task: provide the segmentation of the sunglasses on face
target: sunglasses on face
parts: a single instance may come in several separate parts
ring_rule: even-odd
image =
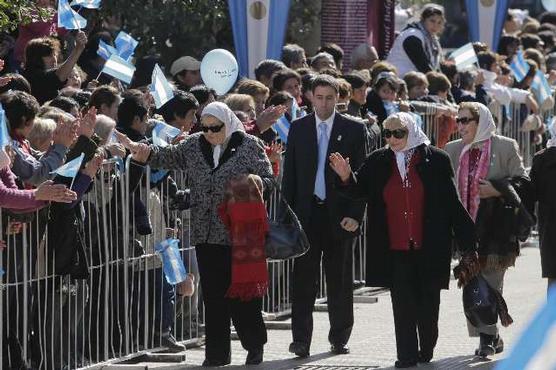
[[[459,124],[466,125],[470,123],[471,122],[475,121],[475,119],[470,117],[458,117],[457,116],[456,121]]]
[[[202,132],[206,133],[209,131],[216,133],[220,132],[225,125],[223,122],[221,125],[215,126],[207,126],[201,125],[200,128],[202,131]]]
[[[397,129],[393,130],[385,129],[383,131],[383,136],[388,139],[392,137],[392,136],[397,139],[401,139],[408,135],[408,131],[404,129]]]

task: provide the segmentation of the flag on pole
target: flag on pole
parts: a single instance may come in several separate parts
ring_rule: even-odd
[[[289,131],[291,124],[288,120],[285,115],[282,115],[276,122],[273,126],[276,131],[281,139],[282,143],[287,144],[287,142]]]
[[[164,104],[173,98],[174,96],[173,88],[167,80],[164,74],[158,64],[156,64],[153,70],[152,77],[152,81],[149,87],[150,92],[154,99],[155,103],[157,109],[161,108]]]
[[[74,159],[69,162],[66,163],[57,169],[49,173],[54,174],[58,174],[58,175],[66,177],[75,178],[80,168],[85,155],[82,152],[81,155]]]
[[[231,0],[228,2],[236,53],[236,58],[238,62],[241,76],[249,76],[254,78],[254,70],[258,63],[265,59],[273,59],[280,60],[282,48],[284,41],[290,5],[290,0]]]
[[[452,52],[450,58],[454,60],[458,71],[462,71],[467,69],[474,65],[474,64],[478,64],[478,59],[473,47],[472,43],[469,43]]]
[[[507,358],[502,361],[495,370],[556,370],[556,286],[553,286],[549,291],[546,303],[535,315]]]
[[[115,40],[115,45],[119,55],[121,58],[127,61],[131,58],[139,42],[130,35],[123,31],[120,31]]]
[[[99,40],[99,46],[97,52],[97,54],[103,58],[104,60],[108,60],[109,59],[111,55],[118,55],[118,53],[117,49],[103,41],[104,40]]]
[[[529,71],[530,68],[528,64],[525,60],[523,53],[520,49],[511,64],[510,67],[517,81],[517,82],[521,82],[525,77]]]
[[[133,75],[135,71],[135,66],[123,59],[120,56],[112,54],[106,62],[101,72],[118,79],[127,84],[131,82]]]
[[[540,69],[536,73],[532,83],[531,88],[540,106],[543,104],[545,100],[552,96],[552,91],[548,82],[544,74]]]
[[[5,112],[3,109],[2,105],[0,103],[0,150],[4,150],[5,147],[10,144],[11,139],[10,138],[7,126],[7,120]]]
[[[166,280],[169,284],[174,285],[183,281],[187,278],[187,274],[181,255],[179,248],[179,239],[167,239],[155,245],[155,249],[158,253],[163,263],[163,269]]]
[[[59,0],[58,7],[58,26],[70,30],[78,30],[86,27],[87,23],[87,20],[71,8],[67,0]]]
[[[175,137],[181,133],[179,129],[161,121],[155,120],[153,121],[157,124],[153,127],[152,133],[153,143],[160,146],[167,146]]]
[[[479,41],[487,44],[491,50],[497,50],[507,12],[509,5],[509,0],[466,0],[466,7],[468,19],[470,38],[472,42]]]
[[[101,0],[74,0],[71,5],[72,6],[79,6],[85,8],[92,9],[96,9],[100,8]]]

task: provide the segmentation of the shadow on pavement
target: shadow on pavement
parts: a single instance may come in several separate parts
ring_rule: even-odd
[[[485,359],[475,356],[455,356],[457,357],[446,358],[426,364],[420,364],[416,367],[410,368],[408,369],[428,369],[457,370],[471,369],[484,370],[488,370],[493,369],[500,361],[500,359]],[[393,370],[397,369],[393,366],[386,368],[380,368],[386,370]]]

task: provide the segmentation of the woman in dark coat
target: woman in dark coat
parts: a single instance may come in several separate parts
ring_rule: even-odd
[[[548,278],[548,286],[556,284],[556,230],[554,226],[556,225],[556,124],[552,123],[550,130],[552,137],[547,143],[547,147],[534,156],[530,177],[532,182],[533,194],[534,198],[538,203],[538,225],[540,240],[542,275],[544,278]]]
[[[442,150],[429,146],[429,141],[411,114],[400,112],[392,115],[385,120],[383,133],[388,146],[372,153],[356,173],[352,175],[349,161],[334,152],[330,158],[332,168],[340,177],[346,196],[365,199],[368,207],[368,238],[367,243],[366,280],[367,286],[390,287],[394,317],[398,360],[394,365],[398,368],[413,367],[419,362],[431,362],[438,335],[438,318],[441,289],[447,289],[449,285],[452,240],[454,236],[461,250],[468,255],[475,256],[476,241],[473,222],[458,199],[449,157]]]

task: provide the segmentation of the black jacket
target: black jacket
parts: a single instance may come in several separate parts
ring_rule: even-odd
[[[367,95],[366,102],[366,106],[367,110],[377,116],[377,122],[381,128],[383,122],[387,117],[387,113],[382,100],[377,93],[372,89]]]
[[[315,115],[311,114],[293,122],[289,131],[287,151],[285,155],[282,188],[283,193],[292,208],[299,218],[303,226],[307,227],[311,217],[311,213],[315,182],[318,164],[318,145]],[[327,156],[334,152],[339,152],[345,157],[349,157],[351,162],[355,166],[361,165],[365,156],[366,129],[362,123],[348,118],[336,112],[334,121],[329,140]],[[335,186],[335,175],[327,160],[325,166],[326,195],[329,214],[334,228],[334,233],[338,239],[353,238],[356,234],[341,229],[340,222],[345,216],[358,220],[362,218],[364,211],[364,205],[358,201],[347,201],[340,197]]]
[[[425,198],[423,243],[420,263],[426,273],[422,278],[443,289],[447,289],[449,284],[452,241],[456,240],[460,250],[464,252],[476,250],[476,238],[474,225],[472,220],[459,199],[454,181],[454,176],[449,157],[444,151],[431,146],[421,145],[418,149],[421,159],[417,166],[417,171],[423,184]],[[387,218],[383,190],[391,175],[395,159],[394,153],[389,149],[383,148],[375,151],[366,159],[363,165],[353,176],[348,185],[344,187],[345,196],[358,199],[362,198],[366,200],[368,217],[366,267],[366,286],[391,287],[393,253],[390,248]]]
[[[534,200],[538,203],[538,226],[540,242],[542,276],[548,278],[556,278],[556,147],[550,147],[539,152],[534,156],[530,176],[532,183],[532,192]]]

